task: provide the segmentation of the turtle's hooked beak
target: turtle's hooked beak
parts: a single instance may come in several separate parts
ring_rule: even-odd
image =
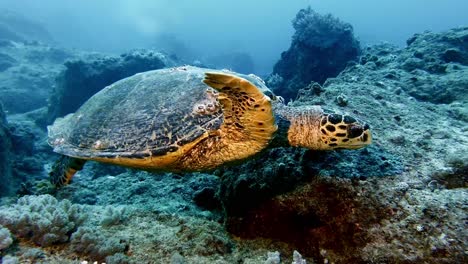
[[[364,147],[372,143],[372,138],[369,125],[355,118],[348,115],[332,114],[324,114],[321,119],[319,130],[322,149],[356,149]]]

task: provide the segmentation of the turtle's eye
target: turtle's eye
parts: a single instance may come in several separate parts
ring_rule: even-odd
[[[361,136],[364,130],[362,126],[358,125],[350,125],[348,128],[348,137],[351,138],[355,138]]]

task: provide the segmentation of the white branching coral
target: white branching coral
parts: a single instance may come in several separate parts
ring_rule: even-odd
[[[0,250],[3,250],[7,248],[12,244],[13,240],[12,240],[10,231],[6,228],[1,225],[0,226]]]
[[[39,196],[26,196],[18,199],[17,203],[9,207],[3,207],[0,211],[0,224],[10,229],[16,236],[28,239],[30,239],[37,244],[43,246],[49,246],[53,244],[67,242],[70,236],[84,221],[88,215],[84,213],[83,206],[74,204],[67,200],[58,201],[57,199],[49,195],[41,195]]]

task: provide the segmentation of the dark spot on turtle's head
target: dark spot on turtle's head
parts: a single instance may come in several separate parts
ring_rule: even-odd
[[[343,142],[348,142],[349,140],[350,139],[346,138],[341,141]]]
[[[363,127],[359,125],[350,125],[348,129],[348,137],[351,138],[355,138],[361,136],[364,131]]]
[[[354,118],[350,116],[346,115],[344,117],[344,122],[347,124],[351,124],[356,122],[357,120]]]
[[[330,143],[329,146],[331,147],[335,147],[339,144],[334,143]]]
[[[346,130],[347,128],[347,126],[345,125],[339,125],[338,128],[342,130]]]
[[[346,133],[337,133],[336,136],[339,137],[346,137]]]
[[[328,116],[328,121],[333,124],[337,124],[341,122],[342,120],[342,115],[336,114],[331,114],[329,115]]]
[[[368,141],[368,135],[366,132],[363,136],[363,141],[366,142]]]
[[[336,130],[335,126],[331,125],[327,125],[326,128],[328,131],[333,132]]]
[[[327,135],[327,134],[326,130],[322,128],[321,131],[323,134]]]
[[[325,117],[323,117],[321,121],[321,126],[324,126],[327,122],[327,118]]]
[[[331,138],[330,141],[332,142],[336,142],[338,140],[335,138]]]

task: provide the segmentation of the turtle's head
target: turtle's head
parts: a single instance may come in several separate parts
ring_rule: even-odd
[[[372,139],[369,125],[355,118],[348,115],[335,114],[335,113],[330,114],[324,113],[320,107],[308,107],[299,111],[295,111],[295,115],[289,115],[290,125],[288,131],[288,140],[290,145],[312,149],[321,150],[348,149],[356,149],[364,147],[370,144]]]
[[[369,125],[349,115],[333,114],[323,114],[320,120],[319,130],[321,149],[356,149],[364,147],[368,145],[372,142],[372,139]]]

